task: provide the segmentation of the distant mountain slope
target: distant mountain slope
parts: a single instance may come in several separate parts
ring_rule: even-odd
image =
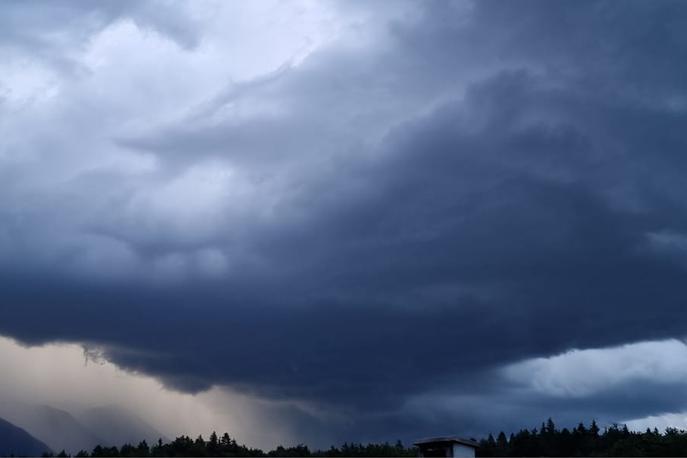
[[[92,450],[96,445],[104,443],[103,439],[98,436],[91,430],[80,423],[69,412],[49,406],[23,405],[14,408],[10,413],[5,414],[6,418],[46,443],[56,452],[63,450],[75,455],[80,450]]]
[[[0,456],[8,456],[12,455],[27,456],[40,456],[44,453],[50,451],[50,447],[34,437],[24,430],[3,419],[0,418]]]
[[[114,406],[104,406],[90,409],[77,416],[81,423],[97,433],[104,441],[103,445],[115,445],[119,446],[125,443],[137,444],[142,440],[146,440],[150,444],[156,442],[160,438],[166,440],[165,436],[151,425],[136,415],[124,409]]]

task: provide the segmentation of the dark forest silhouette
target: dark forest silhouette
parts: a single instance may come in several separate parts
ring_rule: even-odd
[[[515,457],[530,456],[687,456],[687,431],[669,428],[662,433],[656,429],[639,432],[629,430],[626,425],[613,425],[601,431],[594,420],[589,427],[581,423],[573,429],[564,428],[560,429],[556,428],[554,421],[550,419],[538,429],[529,430],[524,429],[508,437],[502,432],[494,439],[493,434],[481,441],[477,456],[511,456]]]
[[[508,456],[516,457],[529,456],[687,456],[687,431],[669,428],[662,433],[655,429],[642,432],[631,431],[624,425],[613,425],[601,430],[594,421],[588,427],[581,423],[572,429],[555,427],[554,420],[550,419],[538,429],[523,429],[509,436],[501,431],[495,438],[492,434],[481,440],[477,455],[483,457]],[[417,456],[417,448],[406,447],[399,441],[395,443],[369,444],[346,443],[339,447],[312,451],[305,445],[286,447],[280,446],[269,452],[239,444],[226,433],[219,437],[214,431],[207,440],[200,436],[196,440],[184,435],[168,443],[159,442],[150,446],[144,440],[137,445],[126,444],[120,447],[109,447],[97,446],[91,452],[81,451],[75,457],[104,457],[108,456],[131,457],[168,457],[191,456],[248,457],[326,457],[372,457]],[[63,452],[57,455],[43,455],[63,457],[69,456]]]

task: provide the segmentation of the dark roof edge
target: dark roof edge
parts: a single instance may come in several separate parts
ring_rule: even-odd
[[[433,443],[457,443],[468,446],[476,448],[480,445],[475,441],[452,436],[447,436],[445,437],[437,437],[424,439],[414,442],[414,445],[418,446]]]

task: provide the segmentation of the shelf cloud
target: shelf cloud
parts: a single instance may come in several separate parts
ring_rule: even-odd
[[[687,49],[687,9],[683,2],[411,2],[359,4],[309,1],[248,3],[192,2],[176,5],[154,2],[7,4],[0,31],[0,334],[29,346],[64,343],[92,348],[114,367],[159,381],[167,389],[190,396],[222,389],[263,402],[299,406],[282,414],[293,440],[413,439],[450,426],[470,435],[506,427],[535,426],[556,410],[564,420],[636,421],[687,410],[667,401],[686,389],[674,367],[684,358],[687,216],[683,197],[687,66],[679,58]],[[611,372],[597,368],[620,357],[637,363]],[[642,375],[659,357],[659,382]],[[572,387],[579,367],[593,378]]]

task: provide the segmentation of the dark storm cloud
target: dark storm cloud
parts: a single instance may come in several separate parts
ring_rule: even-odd
[[[343,49],[325,50],[262,81],[228,90],[183,119],[140,135],[117,136],[117,145],[153,154],[172,177],[194,165],[215,161],[235,167],[254,183],[276,181],[269,218],[255,215],[267,201],[260,196],[252,209],[220,219],[217,227],[187,240],[166,226],[143,227],[125,217],[125,202],[112,201],[110,214],[84,225],[91,233],[127,246],[143,259],[211,247],[235,254],[236,269],[221,279],[192,278],[161,286],[139,279],[93,280],[26,259],[21,243],[3,269],[0,332],[31,343],[63,339],[104,346],[107,357],[123,367],[155,375],[173,387],[192,391],[223,383],[271,397],[304,399],[351,410],[360,422],[350,427],[356,431],[429,431],[446,420],[400,417],[406,399],[450,387],[474,398],[463,403],[475,408],[502,398],[533,405],[529,418],[558,411],[617,418],[665,412],[671,395],[683,393],[685,387],[666,385],[662,395],[627,401],[642,389],[630,384],[625,391],[600,393],[581,400],[523,402],[504,385],[486,383],[498,367],[524,359],[555,354],[576,347],[598,347],[684,335],[687,330],[685,263],[675,251],[687,230],[683,193],[687,66],[678,59],[687,49],[685,4],[666,2],[481,2],[459,10],[447,2],[433,2],[414,24],[393,23],[390,47],[357,54]],[[31,245],[23,224],[45,224],[39,214],[6,222],[9,238]],[[262,107],[269,102],[280,107],[241,118],[223,114],[228,106]],[[477,432],[496,419],[475,419],[455,411],[446,417]]]

